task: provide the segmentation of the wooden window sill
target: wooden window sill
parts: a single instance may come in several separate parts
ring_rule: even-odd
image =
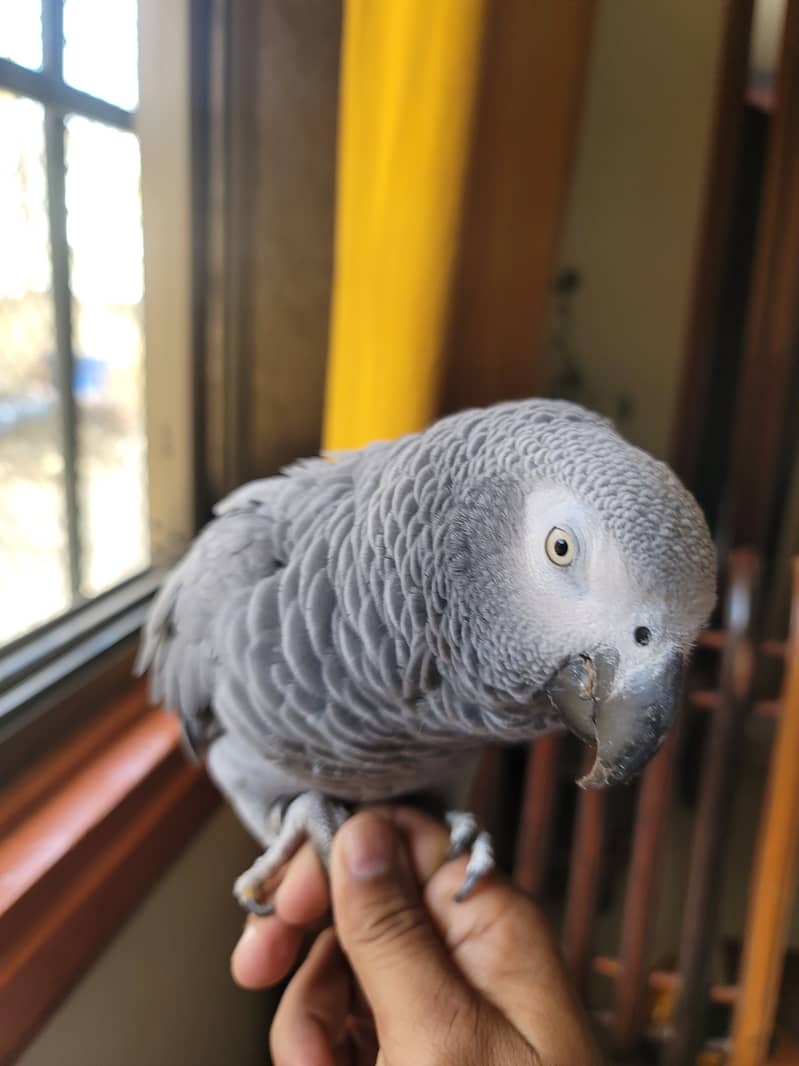
[[[216,805],[219,797],[202,769],[188,764],[180,747],[178,723],[174,717],[148,707],[144,685],[138,682],[74,737],[46,757],[0,797],[0,1065],[14,1060]]]

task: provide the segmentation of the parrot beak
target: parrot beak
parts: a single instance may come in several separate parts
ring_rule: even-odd
[[[656,673],[639,673],[618,689],[613,686],[618,663],[617,658],[604,652],[599,652],[591,656],[581,655],[560,669],[548,687],[549,696],[557,707],[569,729],[584,742],[596,744],[596,757],[590,772],[577,782],[582,788],[601,788],[629,780],[639,773],[663,742],[674,719],[679,701],[684,657],[678,653],[671,655]]]

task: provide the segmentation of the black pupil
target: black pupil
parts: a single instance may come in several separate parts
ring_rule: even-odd
[[[650,630],[644,626],[640,626],[636,628],[634,635],[636,642],[640,645],[644,646],[649,643],[651,635]]]
[[[568,542],[563,538],[559,538],[555,541],[554,548],[555,553],[560,557],[567,555],[569,550]]]

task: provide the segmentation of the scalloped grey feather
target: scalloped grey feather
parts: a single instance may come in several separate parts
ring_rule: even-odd
[[[563,725],[544,688],[570,651],[530,610],[516,551],[524,532],[525,504],[540,483],[556,483],[582,499],[623,553],[639,588],[665,600],[674,614],[687,613],[686,644],[714,602],[714,551],[699,507],[667,467],[624,441],[605,419],[566,402],[531,400],[464,412],[441,420],[424,432],[337,456],[302,461],[276,476],[243,486],[227,497],[165,584],[150,614],[139,659],[140,670],[150,669],[152,698],[179,712],[191,747],[200,750],[223,735],[303,788],[352,801],[387,798],[433,784],[453,773],[464,756],[488,741],[524,741]]]

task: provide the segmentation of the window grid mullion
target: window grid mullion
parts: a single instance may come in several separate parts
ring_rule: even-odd
[[[9,90],[19,96],[27,97],[57,110],[61,113],[74,113],[118,129],[134,131],[136,114],[68,85],[59,77],[55,77],[45,70],[35,71],[22,67],[9,60],[0,58],[0,88]]]
[[[55,325],[57,382],[58,388],[63,460],[63,480],[67,538],[67,553],[71,602],[75,604],[80,601],[81,575],[81,553],[77,482],[77,416],[73,385],[74,375],[74,357],[72,341],[72,309],[69,255],[66,226],[64,121],[61,112],[48,105],[45,109],[45,131],[47,186]],[[50,77],[61,81],[63,74],[63,0],[42,0],[43,70]]]
[[[81,554],[77,483],[77,415],[73,388],[74,366],[69,258],[66,229],[64,125],[62,112],[48,105],[45,109],[45,133],[47,180],[56,348],[56,376],[58,388],[63,460],[63,481],[67,539],[67,554],[71,600],[73,604],[80,600],[81,572]],[[63,77],[63,0],[42,0],[43,72],[60,82]]]
[[[66,226],[64,122],[62,116],[51,108],[45,110],[45,129],[47,181],[56,341],[57,378],[60,407],[63,460],[63,478],[67,536],[67,546],[70,592],[73,605],[81,601],[81,553],[77,471],[77,411],[73,386],[74,376],[74,357],[72,339],[72,309],[69,255]]]
[[[43,61],[42,68],[44,72],[59,80],[63,80],[63,12],[64,0],[42,0]]]

